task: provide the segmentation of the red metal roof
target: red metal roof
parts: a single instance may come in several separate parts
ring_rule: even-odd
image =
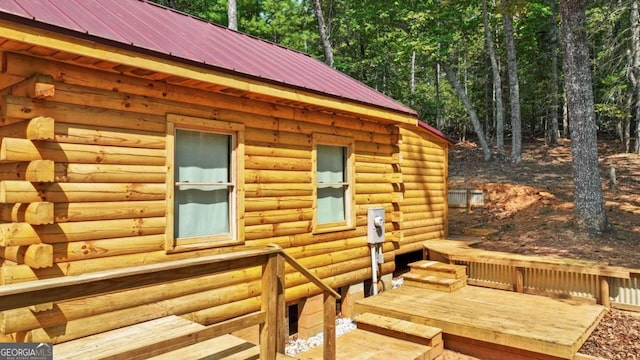
[[[171,58],[180,61],[199,64],[200,66],[243,74],[248,76],[349,100],[414,115],[415,111],[350,77],[309,56],[254,37],[227,29],[143,0],[0,0],[0,18],[11,21],[44,28],[69,35]]]
[[[455,144],[456,142],[455,140],[448,135],[434,127],[426,123],[421,120],[418,121],[418,126],[424,129],[445,140],[451,144]]]

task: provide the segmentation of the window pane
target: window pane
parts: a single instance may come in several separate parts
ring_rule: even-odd
[[[175,237],[179,238],[223,234],[229,233],[229,192],[228,188],[217,188],[195,187],[191,186],[186,189],[181,189],[181,187],[176,187],[175,196],[174,221]]]
[[[335,146],[317,145],[317,179],[318,183],[341,183],[346,181],[345,172],[345,157],[346,147]]]
[[[346,174],[346,158],[347,148],[342,146],[317,145],[316,149],[317,153],[317,224],[346,221],[345,187],[343,183],[347,181]],[[332,184],[331,186],[321,184]]]
[[[179,238],[230,234],[230,189],[227,185],[231,180],[230,175],[230,166],[232,135],[222,134],[177,129],[175,139],[175,181],[181,184],[175,187],[174,218],[174,237]],[[225,183],[225,185],[204,185],[203,184]]]
[[[342,185],[338,187],[333,187],[317,188],[317,194],[318,198],[317,203],[317,207],[318,217],[317,222],[320,224],[346,220],[344,195],[346,194]]]
[[[220,182],[225,183],[230,182],[229,169],[231,135],[184,130],[180,129],[176,131],[176,143],[175,147],[176,159],[176,167],[175,182],[214,183]]]

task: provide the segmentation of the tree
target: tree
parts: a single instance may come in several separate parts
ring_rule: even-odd
[[[510,95],[510,110],[511,120],[512,142],[511,161],[514,163],[521,163],[522,141],[522,131],[520,105],[520,96],[518,75],[517,60],[512,17],[510,13],[510,9],[504,9],[506,10],[503,14],[504,27],[507,55],[507,64]]]
[[[313,7],[316,19],[318,23],[319,33],[324,54],[325,58],[325,63],[332,67],[334,66],[333,51],[332,46],[330,40],[329,31],[325,23],[323,14],[320,2],[320,0],[313,0]]]
[[[558,84],[559,79],[558,72],[558,42],[557,9],[557,4],[556,0],[550,0],[551,16],[551,34],[550,38],[551,52],[551,119],[548,131],[549,135],[549,146],[557,146],[558,142],[559,121],[558,120],[559,103]]]
[[[228,24],[228,28],[237,31],[238,29],[237,5],[236,0],[227,0],[227,4]]]
[[[499,156],[504,156],[504,111],[502,89],[502,81],[495,51],[495,47],[488,19],[487,0],[482,0],[482,12],[484,28],[485,40],[488,53],[490,60],[493,77],[493,87],[495,95],[496,125],[496,142],[497,152]]]
[[[607,219],[605,210],[601,180],[599,174],[597,140],[597,126],[596,126],[589,53],[586,28],[585,0],[560,0],[560,10],[562,21],[562,34],[565,51],[564,56],[565,89],[568,112],[570,117],[571,145],[575,189],[574,200],[575,219],[578,226],[592,233],[600,233],[607,229]]]
[[[485,135],[475,110],[465,91],[458,80],[456,75],[448,64],[440,61],[439,63],[441,67],[445,72],[449,81],[465,104],[466,109],[472,123],[473,128],[477,135],[483,152],[485,162],[491,159],[491,152],[487,143]]]
[[[635,98],[635,118],[636,124],[635,139],[634,152],[640,154],[640,17],[637,0],[632,0],[630,15],[631,37],[631,69],[629,73],[632,85],[632,93],[631,98]]]

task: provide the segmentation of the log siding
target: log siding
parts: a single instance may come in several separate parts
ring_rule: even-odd
[[[279,245],[334,289],[360,282],[371,277],[366,224],[368,207],[384,207],[386,215],[383,274],[393,272],[395,253],[417,250],[422,241],[443,236],[446,230],[446,144],[436,142],[419,130],[408,130],[366,115],[355,117],[226,94],[213,85],[210,90],[184,86],[29,55],[18,52],[4,52],[0,98],[1,122],[0,130],[0,199],[2,219],[0,226],[0,285],[206,255],[250,246]],[[50,310],[36,312],[26,308],[0,312],[0,332],[15,341],[50,341],[56,343],[175,313],[206,325],[260,309],[260,269],[250,268],[194,279],[54,304]],[[226,246],[188,247],[175,251],[172,227],[172,127],[183,120],[192,126],[235,132],[243,145],[238,154],[237,238],[243,240]],[[351,226],[326,232],[315,232],[314,133],[349,139],[352,156],[351,174],[352,188]],[[317,288],[288,265],[285,270],[286,300],[291,302],[320,293]],[[46,91],[27,91],[33,83],[50,84]]]

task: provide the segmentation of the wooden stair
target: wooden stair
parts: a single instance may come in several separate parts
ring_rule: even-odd
[[[423,355],[423,359],[428,360],[434,359],[442,353],[444,348],[442,333],[442,329],[426,325],[371,313],[362,313],[355,316],[354,320],[357,322],[357,328],[387,336],[412,342],[428,346],[431,349]]]
[[[255,344],[228,334],[214,337],[207,336],[207,327],[178,316],[171,315],[121,328],[54,345],[55,360],[116,359],[153,359],[158,360],[165,359],[170,360],[179,359],[184,360],[205,358],[210,359],[245,360],[260,359],[260,347]],[[284,360],[290,358],[282,354],[278,354],[277,359]]]
[[[430,353],[433,349],[428,346],[400,339],[361,329],[356,329],[336,338],[336,360],[359,360],[382,359],[423,360],[432,360]],[[299,354],[296,357],[303,360],[314,360],[323,359],[323,346],[321,345]]]
[[[461,265],[447,264],[435,261],[423,260],[409,264],[410,272],[403,275],[404,285],[448,292],[452,292],[460,289],[465,286],[467,282],[466,267]]]

